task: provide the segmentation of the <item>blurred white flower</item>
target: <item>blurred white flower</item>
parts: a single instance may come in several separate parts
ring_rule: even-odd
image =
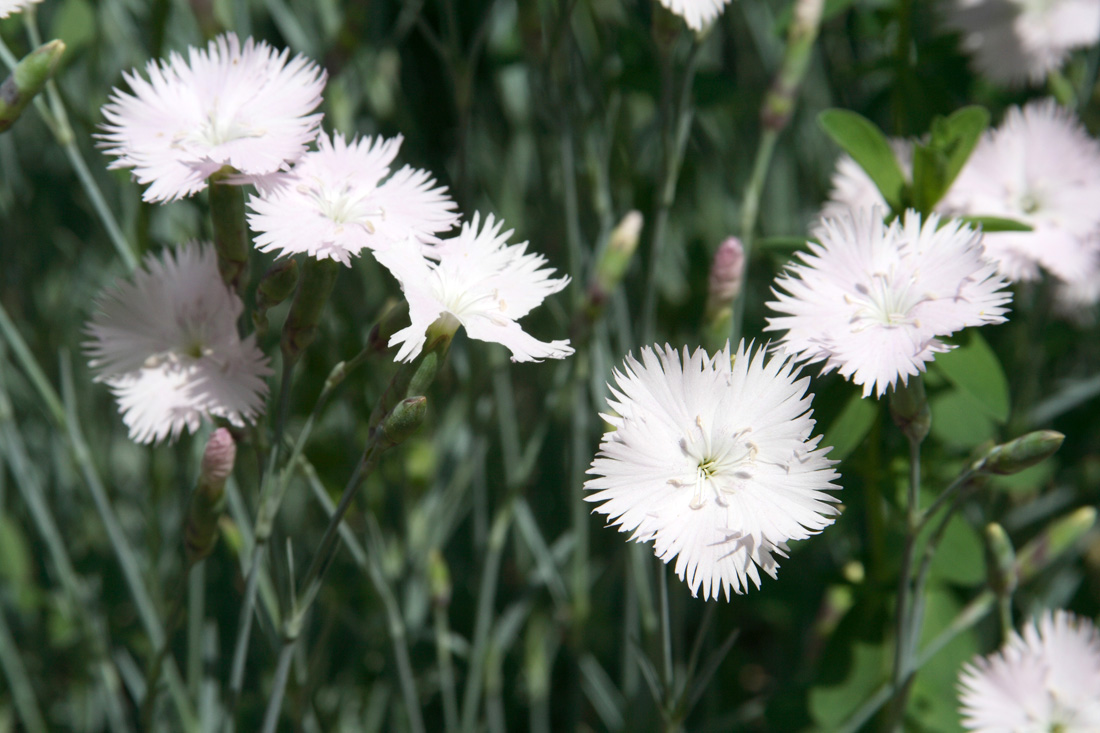
[[[721,14],[729,0],[660,0],[661,4],[670,11],[682,17],[687,25],[698,33],[708,26]]]
[[[950,335],[964,327],[1003,322],[1011,294],[991,263],[983,258],[980,234],[956,221],[943,223],[934,213],[924,223],[915,211],[906,212],[903,224],[897,220],[887,227],[882,209],[873,209],[825,220],[815,233],[821,243],[808,243],[809,254],[799,253],[800,263],[789,265],[772,290],[777,299],[767,305],[784,316],[769,318],[766,329],[787,331],[777,347],[798,360],[824,361],[823,372],[837,369],[842,376],[863,387],[864,398],[874,391],[879,397],[900,378],[903,384],[938,353],[951,349],[937,338]]]
[[[1094,733],[1100,730],[1100,634],[1091,621],[1060,610],[1053,613],[1046,611],[1037,621],[1025,625],[1022,637],[1014,632],[1000,651],[986,657],[980,657],[962,668],[958,683],[964,728],[982,733]]]
[[[330,258],[347,265],[365,248],[375,249],[412,238],[424,242],[435,240],[434,234],[451,228],[459,217],[453,212],[455,205],[443,187],[439,187],[427,172],[405,166],[390,176],[390,167],[402,143],[402,138],[366,138],[346,143],[342,135],[337,134],[331,139],[322,133],[317,139],[318,149],[303,156],[280,184],[250,199],[249,225],[258,234],[255,238],[256,247],[263,251],[276,250],[280,256],[302,252],[319,259]]]
[[[1018,220],[1034,228],[1029,232],[993,232],[985,235],[986,255],[997,262],[1000,272],[1014,281],[1038,279],[1040,267],[1069,282],[1090,268],[1096,255],[1094,241],[1100,229],[1100,144],[1090,138],[1078,121],[1051,100],[1046,100],[1010,109],[1002,125],[982,138],[943,201],[944,209],[958,214],[999,216]]]
[[[0,19],[5,18],[15,13],[21,12],[31,5],[41,2],[41,0],[0,0]]]
[[[1092,45],[1100,39],[1100,3],[1095,0],[948,0],[944,6],[948,26],[961,32],[963,49],[971,53],[975,69],[993,81],[1010,85],[1043,82],[1049,73],[1059,69],[1073,49]]]
[[[774,357],[766,362],[763,347],[754,351],[742,342],[731,360],[729,345],[712,357],[701,348],[681,356],[670,346],[641,349],[641,362],[628,354],[622,371],[616,370],[609,405],[612,413],[602,416],[614,429],[606,433],[588,473],[596,477],[586,481],[587,501],[600,502],[596,510],[638,542],[653,541],[655,553],[665,564],[676,557],[675,571],[696,596],[701,585],[704,599],[743,593],[751,583],[760,587],[760,569],[775,579],[779,557],[786,557],[788,541],[808,538],[833,522],[836,498],[826,492],[838,488],[832,481],[838,477],[813,431],[809,377],[799,379],[790,361]]]
[[[831,181],[831,188],[828,201],[824,204],[819,215],[819,219],[835,217],[849,210],[859,211],[877,206],[886,209],[890,208],[875,184],[859,164],[848,153],[843,153],[838,157]],[[907,179],[912,176],[912,143],[907,140],[893,137],[889,142],[900,167]]]
[[[489,215],[479,230],[480,215],[475,214],[472,221],[464,224],[459,234],[434,245],[418,249],[413,242],[406,246],[394,246],[375,251],[375,256],[398,280],[409,303],[411,325],[391,336],[390,345],[401,344],[396,360],[407,361],[416,357],[424,346],[428,327],[440,318],[451,332],[463,325],[468,336],[483,341],[504,344],[511,352],[513,362],[536,361],[546,358],[563,358],[573,353],[568,340],[541,342],[523,331],[517,322],[550,295],[561,291],[570,281],[570,277],[552,278],[553,270],[543,267],[547,262],[541,255],[525,253],[527,244],[507,245],[512,229],[500,234],[504,222]]]
[[[99,372],[96,380],[106,383],[115,395],[132,439],[143,444],[178,437],[184,428],[194,433],[204,419],[220,417],[239,427],[254,420],[263,410],[267,387],[263,378],[271,372],[252,335],[242,341],[238,335],[237,320],[243,309],[242,301],[220,279],[214,247],[191,242],[159,258],[151,254],[132,278],[103,293],[97,300],[97,312],[86,327],[90,340],[85,344],[92,368]]]
[[[133,72],[124,74],[132,94],[115,89],[102,111],[107,121],[99,138],[107,153],[117,157],[110,168],[132,168],[138,182],[149,185],[143,196],[146,201],[161,202],[186,197],[206,188],[206,178],[226,165],[239,172],[230,182],[261,184],[297,160],[316,136],[322,114],[310,114],[320,103],[326,76],[314,63],[300,55],[288,61],[288,51],[277,52],[265,43],[247,39],[242,47],[236,35],[229,33],[213,39],[205,50],[190,47],[187,60],[174,51],[166,62],[150,61],[146,68],[148,80]]]

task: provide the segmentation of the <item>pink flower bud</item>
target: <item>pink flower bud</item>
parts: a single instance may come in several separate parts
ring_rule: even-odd
[[[731,306],[741,289],[745,264],[744,251],[741,241],[736,237],[729,237],[723,242],[715,253],[709,277],[709,289],[707,307],[707,312],[712,313]]]
[[[206,484],[215,485],[222,485],[233,470],[236,453],[236,446],[231,434],[226,428],[219,428],[211,435],[204,452],[201,467],[201,482]]]

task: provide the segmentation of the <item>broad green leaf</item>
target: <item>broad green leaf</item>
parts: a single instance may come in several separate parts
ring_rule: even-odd
[[[936,117],[933,121],[928,143],[914,145],[912,198],[914,206],[924,214],[931,212],[953,183],[989,123],[989,114],[983,107],[971,106],[958,110],[948,118]]]
[[[923,216],[931,212],[936,202],[941,198],[944,191],[943,183],[944,173],[943,157],[930,145],[915,144],[913,151],[913,179],[911,195],[913,205]]]
[[[930,397],[929,402],[932,414],[931,433],[936,440],[959,447],[970,449],[994,438],[996,434],[996,424],[987,412],[975,398],[959,388],[950,388]]]
[[[970,395],[987,415],[999,423],[1004,423],[1009,416],[1010,402],[1007,378],[997,357],[988,344],[975,329],[967,329],[961,339],[958,348],[936,356],[933,366],[959,389]]]
[[[859,707],[883,680],[884,672],[887,668],[890,653],[880,644],[873,645],[857,641],[853,646],[851,662],[847,675],[840,684],[829,686],[816,686],[810,689],[808,702],[809,710],[820,731],[834,730]]]
[[[1033,227],[1023,222],[1005,218],[990,216],[965,216],[957,218],[974,228],[981,228],[983,232],[1003,232],[1007,231],[1026,232],[1033,231]]]
[[[877,412],[878,403],[874,400],[861,398],[861,392],[855,391],[826,430],[821,445],[833,447],[828,456],[831,460],[841,460],[847,457],[863,440],[873,425]]]
[[[936,548],[930,568],[930,577],[946,583],[967,586],[977,585],[986,580],[984,550],[982,540],[969,522],[957,515],[950,520],[942,538]]]
[[[861,166],[875,184],[892,210],[899,213],[903,207],[906,184],[904,175],[886,137],[874,123],[855,112],[839,109],[829,109],[818,115],[818,123],[830,137]]]

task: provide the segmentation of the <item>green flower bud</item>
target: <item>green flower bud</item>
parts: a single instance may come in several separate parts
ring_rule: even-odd
[[[299,268],[296,259],[284,259],[273,264],[263,275],[257,288],[253,318],[254,326],[259,333],[266,331],[267,325],[266,313],[269,309],[278,305],[291,296],[298,281]]]
[[[431,549],[428,558],[428,578],[431,597],[433,604],[440,607],[445,607],[449,605],[452,591],[452,582],[447,563],[438,549]]]
[[[1016,555],[1010,539],[1002,526],[996,523],[991,523],[985,528],[987,571],[988,581],[991,588],[999,597],[1010,596],[1015,590],[1017,585],[1016,564]]]
[[[889,400],[891,417],[895,423],[908,438],[919,443],[928,435],[931,423],[931,415],[926,396],[922,376],[918,375],[910,376],[905,384],[897,383],[890,390]]]
[[[1003,444],[995,446],[973,464],[972,469],[978,472],[1002,475],[1011,475],[1032,467],[1054,454],[1063,443],[1065,436],[1058,432],[1050,430],[1042,430],[1032,432]]]
[[[1017,555],[1016,569],[1018,578],[1025,582],[1033,578],[1052,564],[1055,559],[1083,538],[1094,526],[1096,519],[1096,509],[1092,507],[1083,507],[1050,524],[1042,533],[1027,543]]]
[[[282,332],[281,346],[285,360],[294,364],[315,338],[322,312],[331,295],[340,266],[335,260],[307,258],[302,269],[296,294]]]
[[[381,426],[383,437],[382,444],[384,448],[392,447],[400,444],[410,437],[420,426],[426,413],[427,405],[427,398],[422,396],[413,396],[405,399],[398,403],[394,408],[383,420]]]
[[[66,47],[62,40],[53,40],[39,47],[20,60],[6,80],[0,86],[0,134],[10,128],[55,72]]]
[[[238,294],[247,282],[249,259],[252,247],[245,216],[245,194],[242,186],[223,183],[224,179],[237,172],[228,166],[224,167],[209,177],[209,203],[214,232],[214,242],[219,258],[219,268],[223,281]]]
[[[194,564],[208,557],[213,550],[218,538],[218,524],[225,507],[225,496],[224,489],[227,478],[232,473],[236,455],[236,445],[229,431],[219,427],[211,436],[204,451],[198,483],[192,495],[184,535],[188,563]]]

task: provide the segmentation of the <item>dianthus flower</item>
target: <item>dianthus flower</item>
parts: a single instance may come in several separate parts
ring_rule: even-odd
[[[236,323],[244,307],[239,297],[222,282],[212,246],[191,242],[159,258],[151,254],[146,257],[143,268],[97,299],[97,312],[86,327],[90,339],[85,345],[98,380],[107,384],[116,397],[131,438],[143,444],[178,437],[185,428],[194,433],[204,419],[220,417],[239,427],[254,420],[263,410],[267,387],[263,378],[271,373],[266,358],[250,336],[241,341]]]
[[[962,47],[971,53],[975,69],[993,81],[1010,85],[1043,82],[1050,72],[1059,70],[1073,49],[1092,45],[1100,39],[1100,4],[1093,0],[951,0],[945,4],[947,26],[962,32]]]
[[[0,0],[0,19],[6,18],[10,15],[23,11],[28,7],[34,4],[41,2],[43,0]]]
[[[331,140],[324,133],[317,139],[318,149],[303,156],[280,184],[250,199],[249,225],[258,234],[254,241],[261,251],[277,251],[280,256],[303,252],[318,259],[331,258],[346,265],[365,248],[376,249],[409,239],[425,242],[435,240],[434,234],[451,228],[458,218],[454,212],[455,204],[427,172],[405,166],[390,176],[390,167],[402,143],[402,138],[366,138],[348,143],[337,133]]]
[[[123,75],[133,93],[114,90],[102,113],[107,121],[99,138],[107,153],[116,157],[109,168],[132,168],[139,183],[149,185],[142,198],[151,202],[162,202],[190,196],[206,187],[209,176],[227,166],[238,172],[228,182],[262,184],[297,160],[316,136],[322,114],[310,114],[320,103],[326,76],[314,63],[300,55],[288,61],[288,51],[277,52],[266,43],[247,39],[242,47],[236,35],[229,32],[210,41],[206,50],[190,47],[187,60],[174,51],[166,62],[150,61],[146,68],[147,80],[134,71]]]
[[[571,281],[568,276],[555,279],[543,256],[526,252],[527,242],[508,246],[507,241],[514,231],[500,232],[504,222],[489,215],[479,228],[480,217],[476,213],[472,221],[463,225],[459,235],[422,248],[409,243],[375,251],[375,256],[398,280],[409,304],[411,325],[391,336],[390,345],[401,345],[396,358],[403,362],[415,358],[425,345],[427,328],[440,319],[452,333],[461,325],[472,339],[503,344],[509,348],[514,362],[536,361],[546,358],[564,358],[574,352],[568,340],[539,341],[524,331],[517,322],[550,295],[560,291]]]
[[[983,136],[944,199],[944,209],[958,214],[998,216],[1017,220],[1034,228],[1029,232],[989,232],[984,239],[987,255],[998,263],[999,271],[1013,281],[1038,279],[1041,268],[1068,282],[1091,268],[1096,256],[1095,241],[1100,229],[1100,146],[1068,111],[1048,99],[1010,110],[1001,126]]]
[[[614,428],[604,435],[584,488],[594,492],[585,499],[601,503],[595,508],[635,541],[654,542],[655,555],[666,563],[676,558],[675,571],[695,596],[701,587],[704,599],[743,593],[750,584],[760,587],[760,571],[776,578],[777,557],[787,557],[787,542],[808,538],[833,522],[836,498],[826,492],[836,489],[837,474],[812,433],[811,396],[806,393],[810,378],[799,378],[791,362],[780,358],[765,360],[764,349],[753,350],[742,342],[731,359],[729,344],[711,358],[703,349],[681,355],[670,346],[641,349],[641,362],[629,354],[621,371],[615,370],[609,414],[602,416]]]
[[[729,0],[660,0],[661,4],[670,11],[683,18],[686,24],[698,33],[711,24],[722,12]]]
[[[983,258],[980,234],[957,222],[941,223],[937,214],[930,215],[924,223],[915,211],[907,211],[903,221],[885,225],[881,209],[843,214],[823,221],[816,233],[821,243],[808,243],[809,254],[799,253],[800,263],[791,264],[772,290],[777,299],[767,305],[782,316],[768,318],[767,330],[787,331],[777,346],[799,361],[824,362],[823,372],[834,370],[863,388],[864,398],[874,391],[878,397],[898,381],[920,373],[935,354],[952,348],[938,340],[966,327],[1002,322],[1011,295],[992,265]]]
[[[1036,621],[1025,626],[1022,635],[1013,632],[1007,643],[997,652],[986,657],[980,657],[962,668],[958,682],[963,726],[968,730],[986,733],[1093,733],[1100,730],[1100,634],[1090,621],[1060,610],[1045,613]]]

